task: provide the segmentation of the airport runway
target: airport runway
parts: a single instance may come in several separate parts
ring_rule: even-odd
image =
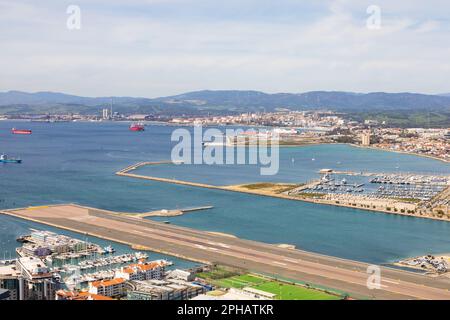
[[[381,267],[381,289],[367,289],[367,270],[368,264],[297,250],[282,248],[275,245],[235,238],[229,236],[211,233],[113,213],[108,211],[74,205],[59,205],[9,210],[3,211],[3,213],[38,222],[123,243],[145,246],[153,250],[197,261],[224,264],[270,275],[296,280],[340,290],[359,298],[392,299],[450,299],[450,279],[445,277],[432,277],[385,267]]]

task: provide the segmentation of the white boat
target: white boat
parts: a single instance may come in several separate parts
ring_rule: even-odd
[[[109,245],[105,247],[104,250],[106,253],[114,253],[116,250],[110,245]]]

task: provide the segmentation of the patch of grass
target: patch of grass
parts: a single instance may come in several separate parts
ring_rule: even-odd
[[[371,120],[375,120],[380,123],[385,122],[387,126],[392,127],[405,127],[403,128],[412,127],[437,128],[447,128],[450,124],[450,110],[424,110],[417,110],[413,111],[409,110],[399,110],[368,112],[369,111],[361,112],[351,112],[347,115],[351,118],[358,121]]]
[[[418,203],[422,201],[420,199],[410,198],[391,198],[397,200],[404,202],[413,203]]]
[[[253,184],[244,185],[241,187],[251,190],[265,189],[269,189],[275,193],[283,193],[298,187],[302,185],[303,184],[290,184],[270,183],[257,183]]]
[[[325,194],[321,193],[315,193],[301,192],[294,195],[297,196],[307,198],[320,198],[320,199],[324,198]]]
[[[234,288],[241,289],[245,287],[250,287],[277,295],[275,299],[284,300],[338,300],[340,297],[317,290],[304,287],[297,285],[285,283],[250,274],[245,274],[241,275],[236,275],[220,279],[216,279],[211,282],[218,287],[227,288]]]
[[[300,286],[296,285],[286,284],[274,281],[270,281],[254,286],[253,288],[275,294],[277,295],[276,299],[283,300],[339,300],[340,297],[316,290],[307,288]]]
[[[197,273],[196,276],[207,280],[214,280],[232,277],[238,275],[239,275],[239,273],[235,271],[219,267],[215,267],[212,271],[208,272],[205,272]]]
[[[282,193],[292,190],[301,186],[305,184],[302,183],[298,183],[300,184],[290,185],[284,185],[279,187],[281,188],[277,190],[277,193]]]
[[[258,189],[262,189],[271,188],[276,186],[276,184],[272,183],[256,183],[254,184],[250,184],[242,186],[242,187],[253,190]]]
[[[218,280],[216,283],[218,285],[225,288],[236,288],[240,289],[244,287],[252,286],[263,283],[268,280],[266,280],[262,278],[247,274],[243,275],[235,276]]]

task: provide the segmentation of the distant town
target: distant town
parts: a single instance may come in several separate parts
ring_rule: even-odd
[[[368,147],[379,148],[384,150],[409,153],[430,157],[444,161],[450,161],[450,128],[399,128],[393,127],[386,121],[380,122],[376,120],[368,119],[361,122],[349,119],[345,113],[330,111],[288,111],[253,113],[243,113],[238,115],[208,116],[178,116],[142,114],[131,114],[127,115],[113,112],[112,108],[105,108],[93,115],[72,114],[32,115],[8,115],[0,116],[0,120],[27,120],[35,122],[67,122],[88,121],[92,122],[117,121],[145,122],[149,121],[158,122],[169,125],[186,126],[222,126],[231,125],[252,127],[253,126],[275,128],[280,137],[280,145],[297,145],[321,143],[348,143]]]

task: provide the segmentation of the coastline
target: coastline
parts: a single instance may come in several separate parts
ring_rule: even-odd
[[[161,161],[159,162],[147,162],[129,166],[117,172],[116,175],[146,180],[175,184],[204,188],[209,189],[213,189],[232,192],[236,192],[260,196],[284,199],[287,200],[300,201],[324,205],[343,207],[381,213],[398,215],[403,216],[421,218],[450,222],[450,219],[442,218],[426,215],[418,215],[385,210],[377,208],[377,209],[355,206],[343,203],[337,203],[328,201],[321,199],[310,199],[291,196],[284,194],[279,194],[271,192],[265,192],[262,190],[251,190],[242,188],[246,185],[238,185],[218,186],[201,183],[165,178],[154,177],[128,173],[142,166],[151,165],[155,165],[163,163],[170,163],[170,161]]]
[[[379,147],[371,146],[365,146],[354,144],[347,144],[349,145],[360,148],[366,149],[370,149],[380,151],[390,152],[402,154],[418,156],[440,161],[446,163],[450,163],[450,160],[443,159],[438,157],[429,155],[416,153],[398,150],[387,149]]]
[[[213,235],[209,232],[177,226],[166,226],[157,222],[149,222],[145,225],[136,224],[134,219],[116,219],[121,215],[116,212],[76,205],[61,204],[56,205],[4,210],[0,213],[75,232],[81,234],[86,234],[123,244],[145,246],[152,251],[162,253],[196,262],[228,264],[232,266],[264,274],[276,274],[283,278],[298,280],[352,293],[359,297],[368,296],[369,291],[366,286],[366,276],[367,263],[300,250],[284,245],[267,243],[220,235]],[[415,273],[386,266],[382,266],[387,281],[402,281],[402,286],[387,286],[381,291],[377,291],[375,298],[381,299],[392,298],[427,298],[448,296],[444,281],[428,277],[420,277]],[[285,261],[278,266],[273,266],[273,261]],[[426,293],[422,292],[425,285],[427,289]],[[105,224],[105,219],[112,222]]]
[[[423,154],[404,151],[399,150],[395,150],[384,148],[373,146],[365,146],[353,143],[349,143],[337,142],[328,141],[328,142],[324,141],[325,142],[298,143],[300,144],[279,144],[279,148],[287,148],[300,147],[320,145],[347,145],[363,149],[369,149],[373,150],[397,153],[401,154],[417,156],[435,160],[450,164],[450,160],[448,160],[438,157],[430,155]]]
[[[34,222],[43,225],[47,225],[59,229],[77,233],[81,235],[86,235],[109,241],[118,243],[129,246],[132,250],[137,250],[132,247],[138,247],[140,245],[115,238],[92,232],[87,233],[82,230],[77,229],[72,227],[66,227],[59,224],[46,221],[44,222],[40,220],[29,217],[25,217],[14,213],[8,210],[0,210],[0,215],[4,214],[12,217],[20,219]],[[151,251],[157,253],[175,257],[193,262],[205,264],[210,264],[210,262],[204,260],[196,259],[180,254],[173,253],[163,250],[155,248],[146,247],[145,251]],[[120,213],[113,212],[106,210],[102,210],[114,215],[120,215]],[[60,206],[59,204],[57,205],[52,205],[44,206],[42,207]],[[71,204],[69,205],[79,206],[75,204]]]

